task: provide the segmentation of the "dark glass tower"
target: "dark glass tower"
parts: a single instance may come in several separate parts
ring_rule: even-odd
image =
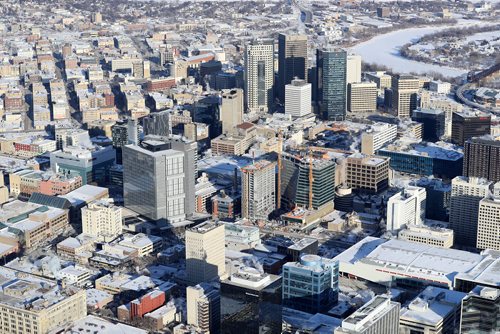
[[[317,101],[319,114],[322,119],[326,120],[341,121],[345,119],[346,115],[346,80],[347,58],[347,52],[343,50],[325,49],[327,50],[317,50]]]
[[[307,61],[307,35],[291,35],[279,34],[278,39],[279,47],[278,54],[279,58],[278,77],[278,97],[281,102],[284,103],[285,95],[285,85],[289,84],[295,77],[307,81],[308,76],[307,69],[308,66]]]

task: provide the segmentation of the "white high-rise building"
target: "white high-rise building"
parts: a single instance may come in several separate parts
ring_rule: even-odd
[[[186,290],[187,322],[187,324],[193,326],[202,333],[219,333],[220,329],[221,316],[220,301],[220,295],[219,291],[205,283],[194,286],[188,286]]]
[[[186,256],[186,267],[187,279],[194,284],[197,284],[219,278],[225,275],[225,230],[223,224],[218,224],[208,221],[194,227],[187,229],[185,234]]]
[[[454,233],[455,244],[464,246],[475,247],[477,242],[478,223],[479,205],[480,201],[488,195],[491,182],[481,178],[458,176],[452,180],[452,185],[450,205],[450,216],[449,220],[451,229],[453,229]]]
[[[270,213],[275,209],[276,189],[276,178],[275,173],[276,167],[276,163],[265,160],[262,160],[247,166],[241,169],[242,175],[242,217],[252,219],[267,219]]]
[[[273,40],[263,40],[259,39],[254,41],[247,45],[245,52],[245,77],[246,107],[252,112],[268,112],[271,108],[273,100],[274,72],[274,44]]]
[[[426,192],[425,188],[413,186],[408,186],[402,191],[389,198],[387,206],[387,231],[397,231],[404,225],[419,225],[423,224],[425,217],[426,196]]]
[[[479,249],[489,249],[500,250],[500,198],[499,194],[500,190],[500,181],[494,185],[494,192],[488,197],[481,200],[479,206],[477,236],[477,243],[476,247]]]
[[[312,95],[312,85],[301,79],[294,79],[291,83],[285,86],[285,114],[289,114],[293,117],[301,117],[311,113]]]
[[[82,232],[85,234],[98,237],[102,237],[106,239],[112,239],[122,233],[122,209],[105,200],[91,202],[85,207],[81,209],[82,217]]]
[[[379,122],[372,125],[370,129],[362,133],[361,140],[361,152],[365,154],[372,155],[385,144],[394,140],[397,136],[397,125],[393,124]]]
[[[361,82],[362,70],[361,72],[362,64],[362,59],[360,55],[351,54],[347,56],[347,67],[346,80],[346,84],[352,83],[356,83]]]

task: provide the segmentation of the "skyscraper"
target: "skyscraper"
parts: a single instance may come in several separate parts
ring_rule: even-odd
[[[138,144],[138,131],[137,120],[133,119],[127,119],[129,120],[119,121],[111,127],[113,147],[115,148],[116,152],[116,160],[117,164],[122,164],[122,150],[125,145],[132,144]]]
[[[347,63],[346,82],[347,84],[352,83],[357,83],[361,82],[361,70],[362,60],[360,55],[353,54],[349,54],[347,57]]]
[[[186,290],[187,322],[188,325],[191,325],[201,332],[206,333],[212,333],[216,334],[220,333],[221,312],[220,297],[220,292],[213,287],[205,283],[194,286],[188,286]]]
[[[181,138],[175,137],[169,138],[165,137],[147,136],[140,146],[134,145],[128,145],[123,148],[123,156],[124,201],[126,207],[151,219],[164,219],[170,222],[180,221],[194,212],[195,203],[194,194],[194,188],[196,168],[196,151],[192,152],[194,143],[185,141]]]
[[[278,97],[281,102],[285,102],[285,86],[289,84],[295,78],[302,79],[307,82],[308,77],[307,66],[308,68],[307,49],[307,35],[291,35],[279,34],[278,39],[278,57],[279,55],[278,64]]]
[[[473,138],[466,141],[464,147],[464,154],[463,175],[466,176],[482,177],[494,182],[500,181],[500,141],[494,139],[490,137],[476,137],[478,138]]]
[[[389,198],[387,205],[387,231],[395,231],[400,229],[404,225],[419,225],[423,224],[425,218],[426,196],[426,192],[425,188],[409,186],[402,191]]]
[[[409,118],[413,110],[417,109],[417,95],[419,88],[419,81],[416,77],[409,75],[396,75],[392,77],[392,108],[396,115],[400,118]]]
[[[289,262],[283,265],[283,273],[282,292],[283,306],[302,311],[314,314],[320,312],[325,312],[337,302],[338,298],[338,262],[315,255],[308,254],[301,257],[300,262]]]
[[[261,39],[253,41],[247,45],[245,52],[245,86],[246,94],[245,98],[246,106],[251,112],[267,112],[272,109],[274,92],[274,45],[273,40],[264,40]]]
[[[275,189],[276,185],[276,163],[265,160],[261,160],[241,169],[242,175],[242,214],[243,218],[256,219],[267,219],[269,215],[275,208],[276,193]]]
[[[302,157],[290,154],[284,154],[281,181],[282,206],[292,209],[296,206],[306,208],[311,205],[313,209],[317,209],[325,204],[333,201],[335,193],[334,187],[335,177],[335,162],[328,159],[309,157]],[[312,185],[309,184],[312,175]]]
[[[446,123],[445,114],[442,110],[432,109],[417,109],[412,112],[412,120],[423,124],[423,132],[422,139],[426,141],[434,142],[439,141],[442,136],[444,136]]]
[[[492,194],[481,200],[479,204],[478,220],[477,225],[477,242],[476,247],[481,250],[486,249],[491,249],[500,251],[500,196]],[[494,193],[500,193],[500,182],[494,185],[495,189]]]
[[[298,79],[293,79],[290,84],[285,85],[285,114],[289,114],[295,118],[304,116],[311,113],[312,95],[312,86],[304,80]]]
[[[223,90],[221,95],[222,101],[220,111],[220,119],[222,123],[222,133],[229,133],[234,131],[237,125],[242,123],[243,121],[244,104],[243,91],[244,90],[236,88],[232,89]]]
[[[225,232],[224,225],[208,221],[194,227],[187,229],[185,234],[186,256],[186,268],[187,278],[191,283],[196,284],[203,282],[207,282],[219,278],[225,274]]]
[[[151,113],[149,115],[145,116],[142,120],[144,132],[145,136],[146,135],[168,136],[172,134],[172,128],[170,119],[171,115],[170,116],[171,111],[163,111],[159,112]]]
[[[467,112],[453,112],[452,118],[451,141],[456,144],[464,146],[465,141],[474,137],[478,137],[490,134],[491,130],[491,115],[481,112]]]
[[[462,246],[476,247],[478,224],[479,204],[482,199],[488,195],[491,182],[473,177],[465,177],[457,176],[452,181],[452,190],[450,204],[450,228],[455,232],[455,243]]]
[[[317,97],[318,111],[321,118],[328,120],[340,121],[345,119],[346,113],[346,82],[347,60],[347,51],[330,49],[322,50],[317,49]]]

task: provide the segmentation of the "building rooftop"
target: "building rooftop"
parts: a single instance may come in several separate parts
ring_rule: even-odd
[[[462,150],[458,146],[443,142],[429,143],[420,143],[413,140],[401,139],[381,149],[380,151],[391,152],[428,157],[435,159],[438,159],[455,161],[463,158]]]
[[[125,333],[130,334],[147,334],[148,331],[120,323],[113,323],[108,320],[103,319],[93,315],[89,315],[84,318],[74,322],[73,326],[69,330],[70,333],[96,333],[96,332],[108,334],[121,334]]]
[[[408,306],[401,309],[400,318],[403,321],[407,321],[415,323],[425,324],[431,326],[438,326],[451,313],[455,313],[460,306],[462,300],[466,295],[465,293],[441,288],[429,286],[416,297]]]
[[[223,226],[213,221],[207,221],[195,226],[188,229],[187,230],[192,232],[197,233],[203,234],[213,230],[217,228],[218,227]]]
[[[13,307],[29,310],[36,312],[40,311],[60,302],[69,297],[77,290],[73,287],[71,289],[64,289],[54,281],[47,279],[43,279],[39,277],[15,270],[4,267],[0,267],[0,280],[1,284],[0,293],[0,305],[7,305]]]
[[[58,196],[61,198],[67,199],[74,205],[78,205],[84,203],[88,203],[93,201],[108,194],[108,189],[106,188],[90,185],[84,185],[79,188],[68,193],[69,194]]]
[[[387,270],[398,275],[417,277],[427,280],[453,285],[454,279],[459,278],[471,280],[488,285],[500,286],[500,252],[487,250],[480,254],[452,249],[441,248],[394,239],[388,240],[372,237],[366,237],[333,259],[340,262],[352,265],[359,263],[380,268],[380,270]]]

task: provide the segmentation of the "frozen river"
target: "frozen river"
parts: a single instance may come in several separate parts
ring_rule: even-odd
[[[400,30],[377,36],[367,41],[361,43],[349,49],[355,53],[361,55],[364,62],[384,65],[393,69],[394,72],[400,73],[417,72],[415,73],[434,72],[438,72],[445,76],[454,77],[462,75],[467,72],[461,69],[423,63],[407,59],[400,56],[399,49],[402,46],[425,35],[433,33],[442,30],[450,28],[449,26],[441,26],[439,27],[411,28]]]

